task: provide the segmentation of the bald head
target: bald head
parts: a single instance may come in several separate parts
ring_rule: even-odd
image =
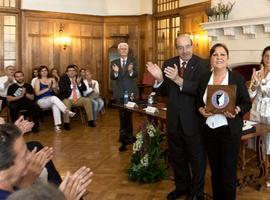
[[[187,61],[191,59],[193,52],[193,44],[191,39],[190,36],[185,34],[186,35],[181,35],[176,38],[175,43],[176,48],[179,56],[183,61]]]

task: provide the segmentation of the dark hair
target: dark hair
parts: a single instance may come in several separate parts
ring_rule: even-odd
[[[53,68],[50,70],[49,77],[55,78],[53,79],[56,79],[57,82],[59,82],[58,78],[53,76],[53,71],[56,70],[57,72],[58,73],[58,69],[57,68]],[[59,75],[60,74],[58,74],[58,75]]]
[[[215,51],[217,49],[215,48],[222,47],[226,52],[228,57],[229,55],[229,51],[226,45],[222,43],[216,43],[216,44],[212,46],[210,50],[210,54],[209,57],[211,57]]]
[[[82,68],[81,67],[80,72],[83,71],[88,71],[84,68]]]
[[[35,77],[34,72],[35,70],[38,71],[38,68],[33,68],[32,73],[32,78],[34,78]]]
[[[268,47],[265,47],[262,53],[261,60],[261,65],[262,63],[264,67],[263,58],[267,51],[270,51],[270,46],[266,46]]]
[[[14,76],[18,73],[20,73],[24,75],[25,74],[21,71],[19,70],[15,72],[14,75]]]
[[[75,69],[77,71],[79,69],[77,65],[73,64],[71,64],[67,66],[66,71],[67,73],[68,69],[74,68],[72,69]]]
[[[47,66],[43,65],[41,65],[38,69],[38,78],[41,78],[41,70],[46,69],[47,69],[48,73],[49,71],[49,70]]]
[[[18,127],[13,124],[9,123],[5,124],[1,124],[0,127],[0,170],[4,170],[7,169],[13,165],[16,157],[16,155],[14,151],[14,144],[15,140],[21,136],[21,132]]]
[[[63,193],[57,188],[53,185],[49,184],[45,184],[40,182],[36,184],[34,184],[30,187],[23,189],[17,191],[12,194],[8,197],[8,200],[19,200],[23,199],[32,200],[56,200],[54,199],[61,200],[65,200],[65,197]]]

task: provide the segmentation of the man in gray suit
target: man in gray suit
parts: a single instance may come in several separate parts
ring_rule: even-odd
[[[118,104],[124,104],[124,97],[125,91],[130,96],[132,92],[135,97],[138,93],[138,89],[135,80],[137,76],[137,67],[135,59],[128,56],[128,52],[129,48],[127,43],[121,42],[118,46],[118,52],[121,57],[111,62],[111,71],[110,78],[114,81],[113,92],[113,96]],[[120,138],[121,146],[119,147],[119,151],[126,151],[126,145],[131,144],[133,141],[132,113],[127,111],[119,110],[120,128]]]

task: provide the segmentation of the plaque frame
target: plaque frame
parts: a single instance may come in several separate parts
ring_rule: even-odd
[[[208,85],[207,92],[206,111],[209,112],[216,114],[224,113],[226,111],[230,112],[231,114],[235,114],[235,110],[236,92],[236,85]],[[222,101],[222,104],[220,106],[219,103],[221,101]],[[220,98],[222,98],[222,100],[219,101]],[[218,98],[219,94],[221,96]]]

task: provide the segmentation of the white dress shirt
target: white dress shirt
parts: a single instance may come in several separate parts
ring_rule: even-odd
[[[212,129],[218,128],[219,127],[228,125],[228,122],[226,117],[222,114],[214,114],[214,115],[207,117],[206,122],[207,125]],[[221,84],[222,85],[228,85],[228,78],[229,74],[228,71],[224,79]],[[208,83],[208,85],[213,85],[213,72]],[[205,104],[206,104],[207,96],[207,87],[206,89],[203,98]]]
[[[7,91],[10,85],[14,83],[16,83],[15,79],[13,79],[13,83],[11,83],[6,86],[5,85],[6,81],[7,83],[8,78],[9,77],[5,75],[5,76],[0,77],[0,96],[2,97],[6,97],[7,95]]]

